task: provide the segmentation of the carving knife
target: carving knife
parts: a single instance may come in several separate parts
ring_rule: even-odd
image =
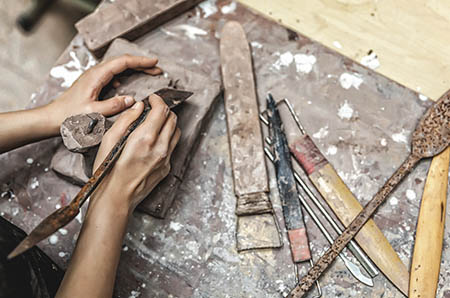
[[[252,63],[250,49],[244,30],[238,22],[231,21],[225,24],[221,32],[220,47],[220,55],[221,67],[224,89],[224,99],[231,161],[234,183],[234,192],[237,198],[236,211],[237,218],[236,239],[237,250],[241,251],[253,249],[272,248],[282,247],[282,242],[277,223],[268,194],[269,190],[268,177],[263,146],[262,134],[259,119],[259,112],[255,89]]]
[[[74,199],[67,205],[60,208],[43,220],[8,256],[8,260],[24,252],[55,232],[59,229],[63,227],[75,218],[79,212],[82,205],[93,192],[110,170],[120,155],[130,134],[144,121],[151,108],[147,100],[144,100],[145,108],[141,115],[130,125],[125,133],[122,137],[115,145],[102,163],[85,185],[81,189]],[[164,88],[154,92],[161,97],[170,108],[172,108],[182,103],[194,93],[186,91]]]
[[[276,174],[278,189],[283,211],[284,218],[290,244],[293,261],[297,263],[305,261],[311,258],[307,233],[303,215],[298,196],[299,196],[295,180],[291,162],[291,158],[286,136],[284,135],[282,120],[275,102],[270,92],[267,96],[267,109],[270,113],[269,122],[270,133],[274,149],[274,162]]]
[[[410,298],[431,297],[436,297],[436,293],[439,276],[445,223],[446,211],[450,147],[437,156],[433,158],[429,171],[424,190],[418,220],[411,269],[409,295]]]

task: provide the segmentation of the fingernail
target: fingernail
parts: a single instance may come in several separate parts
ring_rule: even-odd
[[[127,107],[131,105],[131,104],[135,102],[135,101],[132,97],[128,96],[126,96],[125,99],[125,103]]]
[[[140,101],[138,102],[137,102],[130,108],[133,109],[138,109],[141,103]]]

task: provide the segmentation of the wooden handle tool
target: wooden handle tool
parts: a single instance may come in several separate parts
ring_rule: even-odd
[[[435,297],[436,293],[439,276],[445,222],[448,180],[448,175],[450,155],[450,147],[433,159],[429,171],[424,190],[418,219],[414,249],[411,269],[409,295],[410,298],[424,298]]]

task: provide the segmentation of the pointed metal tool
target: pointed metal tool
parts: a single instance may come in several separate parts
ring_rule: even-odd
[[[144,110],[140,116],[130,125],[125,133],[112,149],[105,159],[86,184],[82,188],[73,200],[67,205],[60,208],[43,220],[8,256],[8,260],[24,252],[55,232],[67,224],[75,218],[80,211],[81,207],[107,174],[114,164],[120,155],[130,134],[144,121],[151,108],[147,100],[144,100]],[[172,108],[182,103],[194,93],[185,91],[167,88],[163,88],[154,93],[160,96],[170,108]]]

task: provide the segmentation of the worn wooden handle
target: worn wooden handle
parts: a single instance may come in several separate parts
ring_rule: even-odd
[[[424,298],[435,297],[436,293],[439,275],[445,222],[448,179],[448,174],[450,155],[450,147],[435,157],[434,157],[430,167],[423,194],[418,220],[411,270],[410,281],[409,297]]]

